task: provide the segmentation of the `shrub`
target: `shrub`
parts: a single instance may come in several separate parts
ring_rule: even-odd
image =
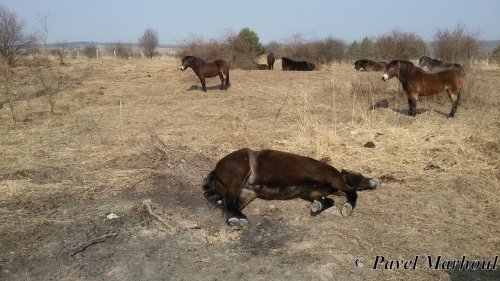
[[[476,56],[479,50],[478,34],[466,34],[463,24],[458,24],[453,31],[445,30],[438,30],[434,36],[434,40],[432,46],[435,56],[440,59],[451,62],[464,62],[471,59],[475,54]]]
[[[158,33],[154,30],[150,28],[148,28],[139,39],[139,44],[144,53],[144,55],[148,58],[153,58],[157,53],[156,49],[159,45],[159,38]]]
[[[98,49],[96,45],[95,44],[91,44],[84,47],[82,52],[84,56],[88,57],[89,58],[97,58],[97,51]]]
[[[412,33],[408,33],[402,32],[398,30],[394,30],[388,34],[380,36],[376,41],[375,44],[376,55],[380,58],[385,60],[398,59],[404,59],[408,60],[412,59],[416,59],[423,55],[427,53],[427,47],[425,43],[421,37]]]
[[[366,37],[359,43],[356,41],[353,42],[350,47],[348,53],[349,57],[354,60],[365,59],[370,58],[374,58],[375,56],[374,42],[370,39]]]
[[[126,59],[130,58],[131,57],[133,52],[131,43],[127,44],[121,42],[117,42],[117,43],[107,47],[109,54],[114,55],[119,58]]]
[[[321,64],[327,64],[335,61],[340,62],[346,58],[347,50],[347,46],[344,41],[331,37],[329,37],[323,40],[317,40],[307,41],[301,34],[296,34],[291,37],[283,49],[283,55],[296,60],[304,60],[312,62],[318,65]]]
[[[6,61],[10,66],[14,65],[15,61],[18,56],[22,51],[26,42],[26,38],[23,32],[24,27],[24,23],[18,18],[16,14],[11,12],[7,9],[0,5],[0,55],[4,61]]]
[[[178,54],[182,56],[190,55],[197,56],[205,60],[226,59],[232,68],[253,69],[257,68],[256,67],[255,57],[264,53],[265,49],[259,42],[258,36],[254,32],[247,28],[243,28],[239,34],[227,33],[222,40],[211,40],[207,42],[200,37],[194,36],[187,40]]]
[[[493,49],[492,53],[492,57],[495,62],[500,64],[500,45],[497,46],[497,47]]]
[[[232,46],[239,48],[239,52],[250,53],[255,56],[264,54],[266,50],[259,41],[259,37],[256,32],[250,30],[247,26],[246,28],[241,29],[238,35],[233,42],[235,44]]]

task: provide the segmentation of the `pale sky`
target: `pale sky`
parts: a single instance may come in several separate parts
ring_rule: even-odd
[[[0,0],[0,4],[18,15],[25,23],[26,32],[32,32],[40,25],[36,16],[47,14],[49,27],[48,42],[52,43],[64,41],[71,42],[79,41],[136,43],[146,28],[150,27],[158,32],[161,44],[180,44],[194,35],[206,40],[222,38],[227,32],[237,32],[244,27],[248,27],[259,35],[261,42],[265,44],[273,40],[282,41],[289,39],[292,35],[300,33],[305,39],[323,39],[329,36],[346,41],[360,40],[366,36],[373,38],[390,32],[396,29],[417,34],[427,41],[431,41],[438,30],[453,30],[460,22],[469,33],[479,33],[480,40],[500,40],[500,0],[430,0],[408,1],[383,0],[377,1],[347,0],[342,1],[328,0],[309,1],[301,0],[245,0],[193,0],[175,1],[143,0],[137,1],[118,0]]]

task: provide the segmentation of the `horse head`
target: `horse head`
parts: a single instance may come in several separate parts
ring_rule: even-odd
[[[381,184],[379,179],[371,178],[366,177],[359,173],[350,171],[348,170],[342,169],[341,172],[342,177],[348,186],[352,187],[356,190],[375,189],[379,188]]]
[[[386,67],[382,76],[382,80],[387,81],[393,77],[395,76],[399,77],[400,72],[403,71],[407,72],[408,71],[415,66],[410,61],[400,60],[392,60],[392,61],[388,63]]]
[[[186,56],[182,58],[182,64],[180,68],[181,71],[184,71],[186,68],[191,67],[192,67],[193,63],[195,63],[197,59],[196,57],[192,56]]]

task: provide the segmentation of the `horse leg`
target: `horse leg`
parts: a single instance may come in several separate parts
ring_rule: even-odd
[[[348,191],[344,193],[346,193],[347,201],[343,206],[341,210],[341,214],[344,216],[348,216],[352,211],[355,208],[357,199],[357,195],[356,191]]]
[[[461,88],[456,95],[450,92],[452,91],[448,90],[448,94],[451,102],[452,102],[452,108],[449,115],[449,118],[453,118],[456,112],[457,108],[459,104],[460,95],[461,91]]]
[[[224,88],[224,80],[225,80],[223,75],[222,72],[219,72],[218,76],[219,76],[221,82],[220,89],[221,90],[225,89]]]
[[[248,204],[257,198],[257,196],[255,192],[245,188],[244,187],[239,197],[237,206],[240,211],[244,209]]]
[[[315,192],[309,192],[299,197],[301,198],[310,202],[311,202],[310,213],[311,216],[315,216],[319,214],[325,210],[333,206],[334,206],[334,200],[330,198],[326,197],[321,193]]]
[[[408,102],[409,108],[408,115],[414,117],[416,116],[416,111],[417,97],[415,95],[411,94],[409,95],[408,96]]]
[[[206,92],[207,90],[206,91],[205,77],[200,75],[200,78],[199,76],[202,86],[202,91]]]
[[[225,79],[226,91],[230,85],[229,74],[229,68],[227,68],[225,75],[226,76]]]
[[[224,197],[224,205],[227,215],[227,224],[231,226],[239,227],[248,223],[247,217],[240,211],[255,198],[248,190],[243,187],[246,183],[247,175],[243,175],[241,176],[237,176],[232,178],[229,184]]]

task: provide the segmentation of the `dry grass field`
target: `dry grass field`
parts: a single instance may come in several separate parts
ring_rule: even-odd
[[[181,73],[179,60],[165,58],[149,60],[119,60],[108,58],[97,60],[71,60],[64,66],[52,65],[62,79],[53,114],[32,68],[17,66],[11,86],[18,99],[13,103],[16,122],[11,121],[11,109],[0,96],[0,219],[0,280],[456,280],[500,280],[500,271],[427,269],[427,258],[491,260],[500,252],[500,69],[496,66],[475,66],[468,70],[461,104],[454,119],[445,118],[451,107],[446,95],[419,100],[417,118],[407,117],[407,103],[396,78],[383,83],[380,73],[357,73],[350,64],[327,65],[314,72],[281,72],[279,59],[275,71],[230,70],[231,89],[220,92],[218,78],[207,79],[208,93],[201,92],[197,76],[189,69]],[[341,217],[339,210],[346,198],[334,195],[336,206],[315,217],[309,216],[309,203],[305,201],[254,201],[243,211],[249,217],[249,225],[239,230],[228,228],[221,211],[206,203],[201,191],[201,181],[223,155],[242,147],[279,149],[321,159],[338,168],[347,168],[382,180],[380,190],[360,192],[357,207],[349,217]],[[420,259],[415,269],[396,269],[372,268],[377,256],[390,260]],[[144,210],[143,202],[150,198],[155,213],[167,223],[163,223]],[[352,262],[359,257],[364,258],[364,267],[355,267]],[[376,144],[374,148],[363,147],[368,140]],[[373,107],[385,100],[388,107]],[[119,218],[108,219],[110,212]]]

